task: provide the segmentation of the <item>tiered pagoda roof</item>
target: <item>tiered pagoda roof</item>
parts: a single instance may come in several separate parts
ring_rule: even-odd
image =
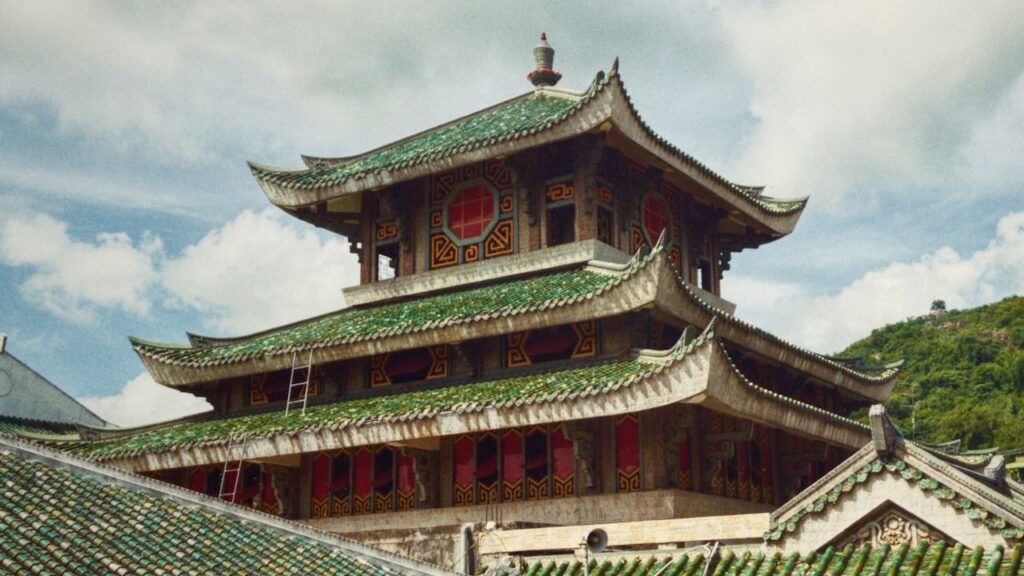
[[[216,338],[190,335],[193,344],[184,346],[161,344],[133,339],[133,347],[155,379],[164,385],[179,386],[291,367],[292,353],[313,351],[315,364],[367,356],[381,351],[412,348],[444,342],[496,336],[513,331],[563,324],[582,318],[603,318],[654,305],[702,327],[718,318],[717,334],[728,342],[741,342],[744,347],[821,379],[864,399],[883,400],[891,393],[897,371],[897,364],[870,372],[857,371],[827,357],[802,349],[751,325],[711,303],[678,277],[659,242],[648,255],[636,255],[627,264],[619,266],[595,261],[574,268],[446,293],[425,295],[418,299],[354,307],[278,328],[238,338]],[[458,334],[447,334],[457,328]]]
[[[792,231],[806,203],[806,199],[780,200],[763,195],[763,187],[742,186],[729,181],[659,136],[644,122],[632,103],[622,81],[616,61],[608,75],[600,71],[586,91],[575,92],[544,86],[491,107],[356,156],[332,158],[303,156],[308,167],[300,169],[278,169],[251,163],[252,172],[270,201],[280,207],[292,211],[421,177],[490,158],[499,157],[595,131],[610,131],[644,150],[666,166],[703,186],[710,194],[709,200],[740,214],[762,233],[772,237],[784,236]],[[315,219],[315,215],[297,213],[298,217]]]
[[[50,439],[79,455],[136,470],[160,469],[224,461],[229,440],[246,437],[249,457],[267,457],[304,451],[333,449],[387,442],[397,442],[447,435],[622,414],[682,402],[706,405],[720,411],[853,448],[861,447],[870,437],[865,425],[765,389],[748,380],[736,368],[716,333],[715,320],[702,334],[689,343],[683,339],[666,351],[640,351],[631,357],[566,367],[508,371],[508,376],[389,395],[352,399],[312,406],[303,414],[284,415],[281,411],[228,418],[199,419],[110,433],[89,431],[86,441],[77,435]]]

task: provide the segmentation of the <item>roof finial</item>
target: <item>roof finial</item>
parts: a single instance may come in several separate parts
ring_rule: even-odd
[[[561,74],[553,70],[554,49],[548,44],[546,34],[547,33],[541,32],[540,43],[534,47],[533,52],[536,66],[535,70],[529,73],[527,77],[536,87],[553,86],[560,80]]]

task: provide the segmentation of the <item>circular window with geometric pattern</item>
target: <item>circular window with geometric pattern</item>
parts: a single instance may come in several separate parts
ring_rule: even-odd
[[[664,201],[661,197],[653,194],[649,194],[643,198],[642,209],[642,225],[648,241],[652,245],[657,242],[661,234],[670,224],[670,217]]]
[[[496,219],[496,193],[483,183],[475,183],[463,188],[448,201],[445,209],[447,214],[446,223],[448,229],[456,241],[464,243],[480,239],[490,230]]]

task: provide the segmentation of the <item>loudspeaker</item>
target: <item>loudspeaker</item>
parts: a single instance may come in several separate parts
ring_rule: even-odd
[[[588,553],[598,553],[607,549],[608,543],[608,534],[602,529],[593,529],[587,536],[585,542]]]

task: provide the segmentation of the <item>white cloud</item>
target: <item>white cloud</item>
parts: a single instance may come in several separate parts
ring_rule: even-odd
[[[184,214],[198,219],[208,215],[209,196],[197,195],[194,191],[184,187],[146,182],[112,174],[109,166],[102,166],[97,173],[61,165],[44,164],[35,159],[12,153],[0,157],[0,202],[11,203],[22,201],[21,211],[47,197],[61,202],[76,201],[88,204],[111,206],[122,209],[157,211],[169,214]],[[13,193],[14,189],[24,193]]]
[[[162,249],[160,239],[146,234],[136,243],[125,233],[100,233],[92,243],[72,239],[68,234],[67,224],[45,215],[35,215],[24,219],[10,219],[0,222],[0,262],[12,266],[27,266],[33,270],[19,288],[20,294],[26,300],[68,320],[79,322],[92,322],[99,308],[118,309],[141,316],[150,311],[148,289],[156,278],[155,263]]]
[[[1024,293],[1024,211],[1004,216],[997,225],[995,237],[987,246],[965,257],[948,247],[943,247],[912,262],[896,262],[866,273],[834,294],[816,295],[802,286],[762,279],[735,277],[727,281],[729,289],[727,296],[737,302],[739,315],[803,345],[821,351],[834,352],[869,334],[872,329],[927,312],[932,300],[943,299],[950,308],[970,307],[988,303],[1007,295]]]
[[[1001,100],[990,115],[981,118],[972,128],[969,138],[958,151],[961,180],[971,184],[963,187],[962,193],[969,196],[985,189],[1004,189],[1019,198],[1024,192],[1024,141],[1024,74],[1022,74],[1011,89]]]
[[[185,309],[200,313],[208,327],[233,334],[263,329],[343,307],[341,287],[358,281],[359,269],[356,257],[348,252],[347,242],[339,237],[322,238],[307,225],[298,223],[275,211],[267,210],[260,213],[244,212],[174,257],[164,254],[161,239],[146,232],[137,242],[124,233],[102,233],[92,242],[73,239],[68,235],[68,225],[44,214],[0,221],[0,263],[29,268],[29,276],[18,286],[21,297],[61,318],[79,323],[92,323],[100,310],[119,310],[139,316],[148,315],[155,306],[171,310]]]
[[[298,146],[312,146],[341,137],[363,146],[367,131],[383,133],[423,122],[423,108],[409,105],[410,85],[419,101],[435,101],[442,108],[452,105],[452,79],[462,74],[462,55],[468,41],[476,58],[486,59],[503,50],[482,29],[453,41],[451,23],[477,23],[494,17],[486,8],[467,3],[434,6],[429,11],[314,1],[298,10],[289,5],[261,2],[186,2],[173,5],[139,4],[129,6],[99,1],[46,4],[0,1],[0,64],[0,107],[44,103],[53,109],[60,131],[99,140],[125,154],[168,163],[218,163],[241,149],[268,156],[285,149],[297,162]],[[494,88],[479,85],[454,92],[478,95]],[[524,65],[514,75],[525,91]],[[431,54],[428,62],[414,62],[416,55]]]
[[[958,2],[926,0],[893,3],[882,0],[831,2],[787,0],[728,7],[723,12],[723,25],[732,50],[755,84],[749,109],[759,122],[736,165],[740,173],[768,183],[781,195],[808,194],[833,209],[874,204],[876,189],[942,186],[955,171],[958,150],[968,139],[976,118],[993,109],[1022,73],[1021,59],[1011,56],[1024,53],[1024,3],[1014,1],[977,4],[968,9]],[[990,125],[987,137],[998,131],[997,140],[1020,137],[1013,127]]]
[[[211,405],[201,398],[162,386],[153,381],[148,373],[141,373],[135,378],[127,382],[119,393],[111,396],[83,397],[78,399],[88,408],[109,422],[122,426],[136,426],[174,419],[212,409]]]
[[[268,210],[258,214],[246,211],[224,226],[211,232],[196,244],[187,248],[181,256],[166,263],[161,273],[161,282],[171,299],[170,306],[184,306],[202,313],[211,327],[232,334],[252,332],[343,307],[341,287],[358,281],[359,269],[356,257],[348,252],[346,241],[336,238],[322,240],[307,226],[303,229],[285,220],[284,216]]]

